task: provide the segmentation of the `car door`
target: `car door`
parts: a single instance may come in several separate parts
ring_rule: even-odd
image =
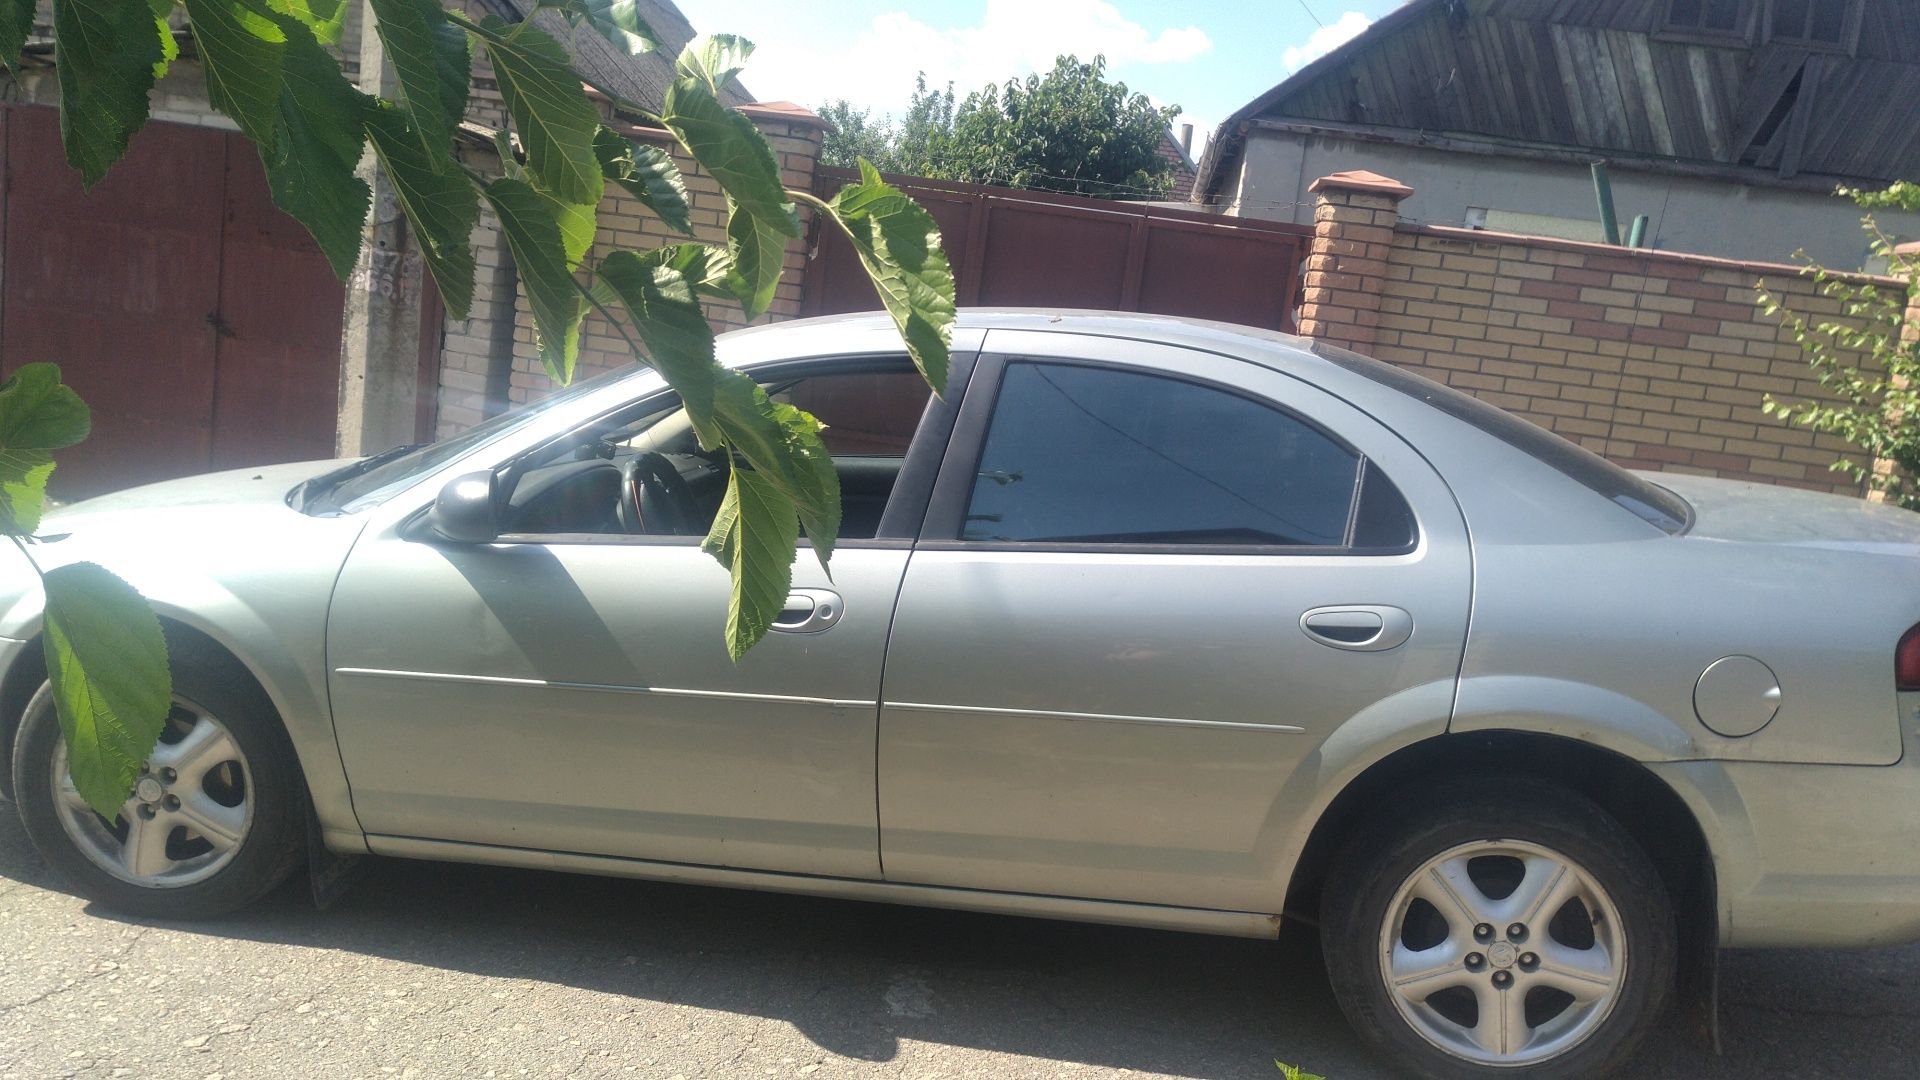
[[[881,848],[887,879],[937,885],[1255,911],[1278,911],[1322,746],[1344,727],[1401,707],[1424,712],[1427,733],[1443,731],[1463,648],[1471,578],[1465,527],[1443,482],[1407,444],[1357,409],[1295,377],[1249,361],[1171,346],[1051,333],[994,331],[989,333],[902,590],[891,636],[879,741]]]
[[[770,634],[736,664],[723,645],[730,574],[698,546],[712,513],[672,536],[582,531],[505,535],[497,543],[464,545],[439,540],[410,516],[364,536],[342,569],[329,620],[328,655],[336,728],[356,812],[372,839],[399,837],[855,877],[878,877],[873,767],[877,697],[887,629],[918,518],[881,490],[886,469],[898,472],[927,398],[927,389],[903,358],[755,369],[755,377],[821,411],[846,484],[848,526],[827,574],[802,542],[788,611]],[[533,515],[548,522],[579,519],[572,495]],[[616,453],[651,444],[663,422],[615,448]],[[883,504],[900,520],[894,539],[879,537]],[[640,408],[643,426],[658,408],[678,408],[669,395]],[[540,458],[500,463],[503,477]],[[946,431],[931,438],[936,463]],[[597,428],[571,437],[588,444]],[[571,465],[541,467],[551,477]]]

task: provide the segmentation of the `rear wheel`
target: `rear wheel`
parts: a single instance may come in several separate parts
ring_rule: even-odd
[[[1493,779],[1485,796],[1405,800],[1426,810],[1410,820],[1404,809],[1364,824],[1347,845],[1323,892],[1323,943],[1331,979],[1343,1010],[1366,1039],[1419,1074],[1441,1080],[1499,1077],[1570,1078],[1611,1075],[1655,1021],[1675,971],[1675,931],[1671,906],[1660,878],[1631,837],[1606,813],[1585,799],[1524,778]]]
[[[303,783],[270,703],[230,659],[197,642],[172,641],[174,704],[159,741],[127,801],[111,819],[94,811],[76,791],[67,768],[67,751],[47,685],[27,705],[16,746],[13,775],[22,821],[43,858],[91,899],[130,913],[165,918],[202,918],[236,909],[269,892],[293,871],[303,850]]]

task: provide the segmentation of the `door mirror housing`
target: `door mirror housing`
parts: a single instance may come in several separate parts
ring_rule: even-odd
[[[498,538],[500,525],[495,474],[489,471],[462,474],[451,480],[442,488],[425,520],[426,527],[439,538],[461,544],[486,544]]]

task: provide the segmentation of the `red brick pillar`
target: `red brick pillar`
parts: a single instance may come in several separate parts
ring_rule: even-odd
[[[1912,282],[1908,294],[1908,304],[1903,318],[1900,337],[1903,344],[1911,348],[1920,348],[1920,241],[1895,246],[1891,272],[1894,276],[1907,278]],[[1881,475],[1891,474],[1896,466],[1891,460],[1879,459],[1874,462],[1874,472]],[[1868,493],[1868,501],[1885,502],[1888,497],[1886,492],[1876,489]]]
[[[1412,188],[1386,177],[1361,170],[1326,175],[1313,182],[1308,191],[1316,194],[1315,233],[1304,275],[1299,333],[1363,352],[1375,345],[1380,313],[1380,300],[1400,202],[1412,193]]]

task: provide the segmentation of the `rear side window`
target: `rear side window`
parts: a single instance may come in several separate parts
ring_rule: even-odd
[[[1005,369],[960,535],[964,540],[1088,544],[1352,547],[1362,518],[1370,534],[1362,546],[1402,547],[1411,544],[1412,518],[1403,500],[1381,476],[1369,498],[1361,498],[1367,466],[1362,456],[1296,415],[1226,390],[1163,376],[1073,364],[1014,362]]]
[[[1693,520],[1690,506],[1680,497],[1555,434],[1457,390],[1361,354],[1323,343],[1314,343],[1313,352],[1340,367],[1423,402],[1524,452],[1672,536],[1684,532]]]

